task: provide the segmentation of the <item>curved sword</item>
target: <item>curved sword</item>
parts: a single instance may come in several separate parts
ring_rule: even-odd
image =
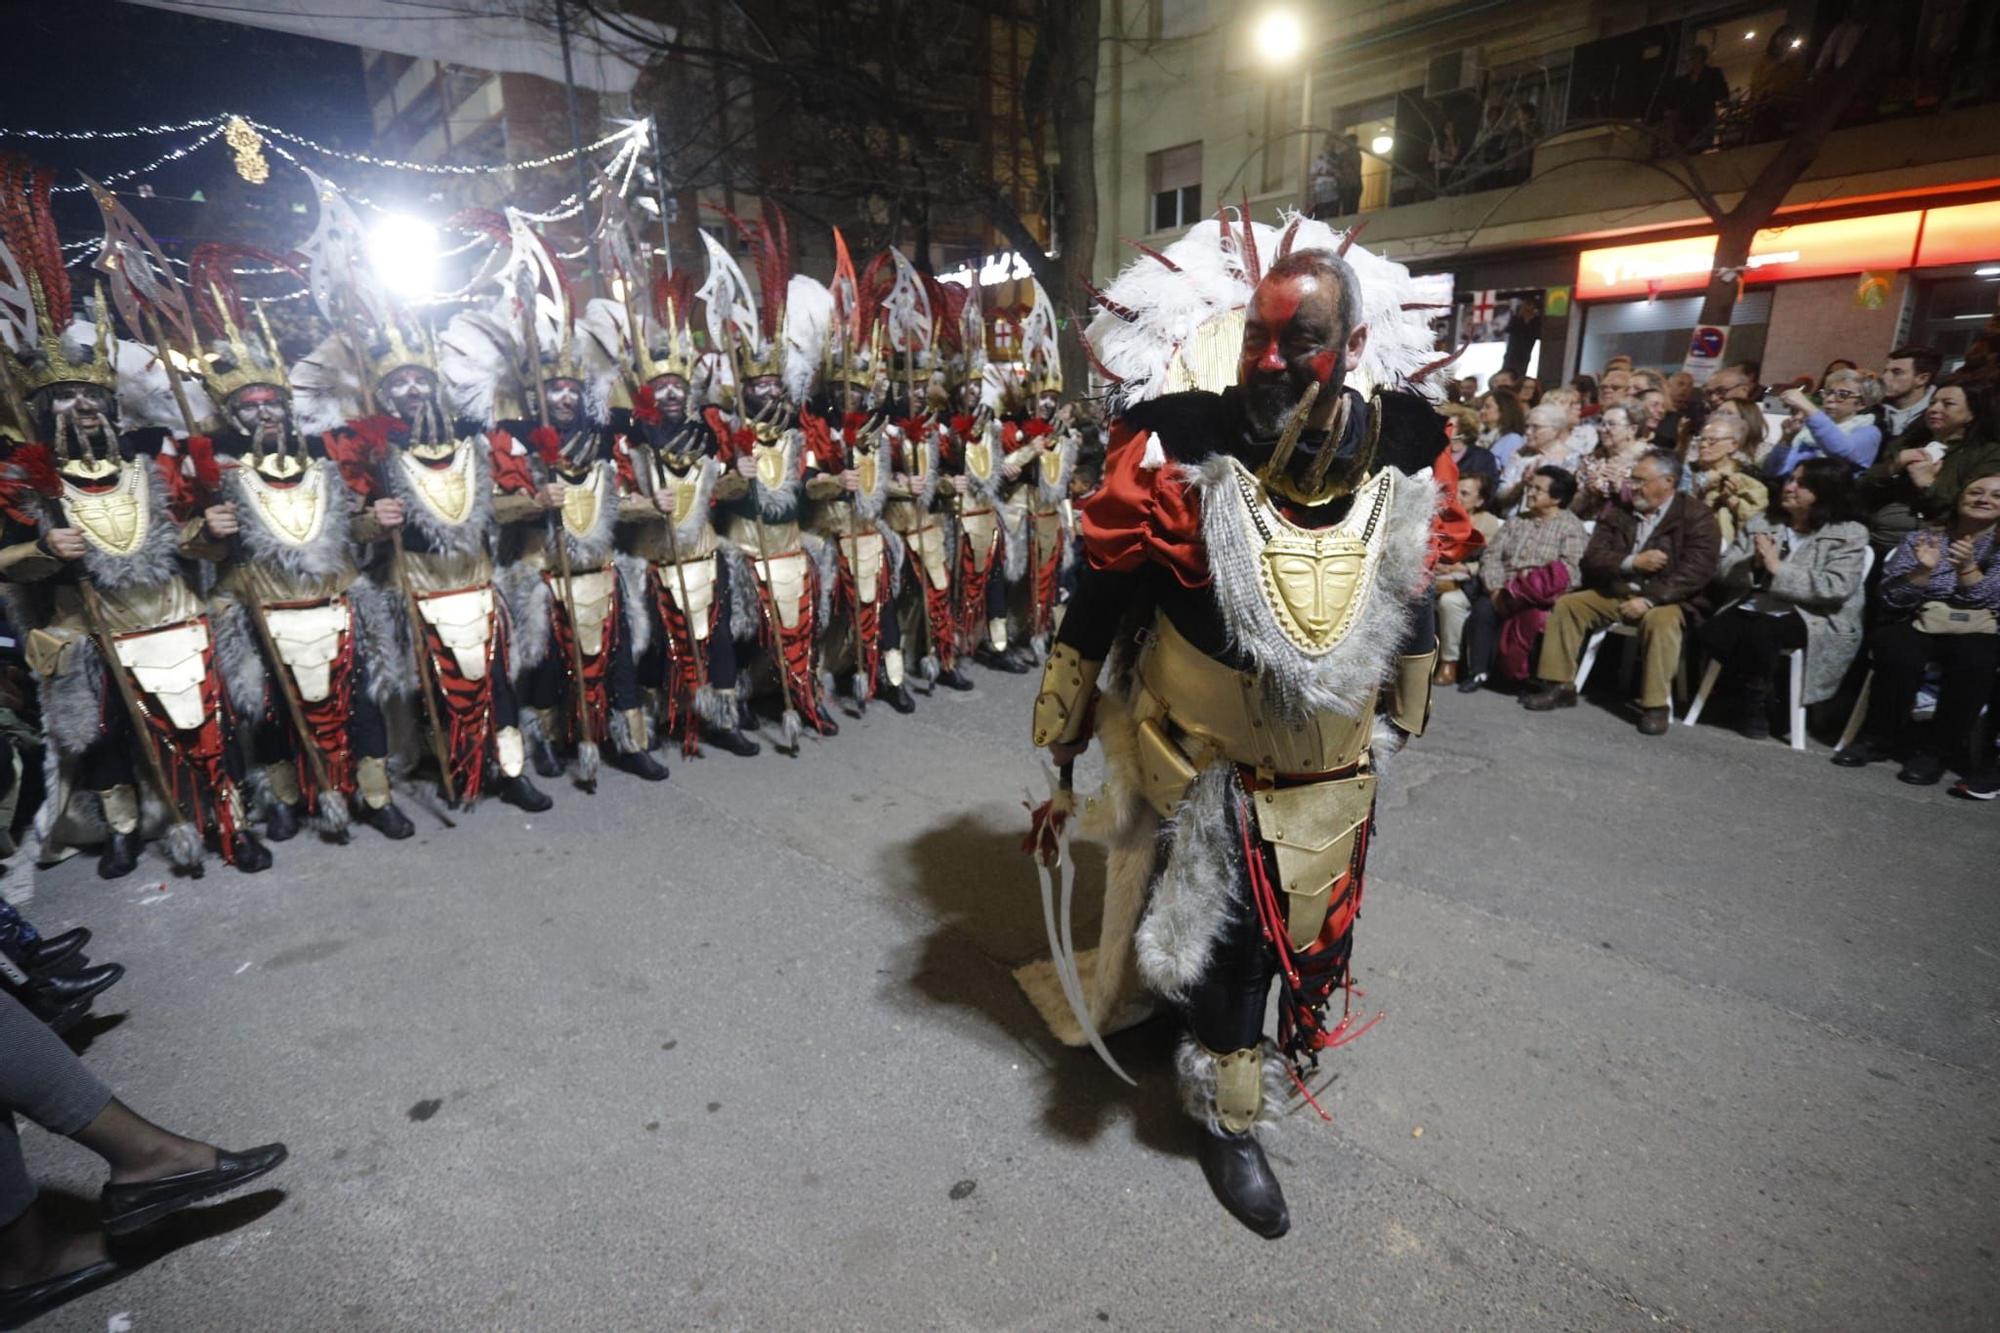
[[[1057,845],[1057,861],[1061,868],[1060,921],[1050,867],[1039,854],[1035,854],[1043,907],[1044,922],[1052,952],[1052,964],[1065,997],[1089,1045],[1112,1072],[1129,1085],[1138,1085],[1109,1051],[1090,1014],[1075,959],[1071,916],[1075,875],[1067,818],[1053,815]],[[1045,765],[1050,781],[1052,802],[1067,802],[1072,796],[1071,764],[1063,765],[1059,776]]]

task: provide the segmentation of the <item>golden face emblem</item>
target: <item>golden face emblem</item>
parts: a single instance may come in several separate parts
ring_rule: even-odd
[[[268,468],[261,467],[242,474],[244,488],[248,491],[267,526],[281,539],[296,545],[303,545],[318,534],[326,513],[324,474],[315,470],[293,485],[274,487],[266,483]],[[292,475],[297,476],[301,469],[296,459],[292,459]]]
[[[133,553],[143,540],[150,508],[150,495],[137,466],[124,466],[108,462],[103,476],[117,473],[117,484],[109,490],[98,492],[84,491],[66,479],[64,487],[64,506],[70,518],[92,545],[109,554],[124,556]],[[74,468],[65,469],[66,478],[75,475]]]
[[[786,483],[786,452],[782,447],[760,443],[753,447],[755,469],[759,480],[767,490],[777,490]]]
[[[684,524],[694,510],[699,490],[698,476],[692,472],[685,476],[671,477],[668,482],[673,496],[673,523],[677,529]]]
[[[1275,537],[1261,554],[1263,581],[1288,637],[1307,651],[1322,652],[1332,647],[1342,635],[1357,606],[1356,594],[1365,563],[1366,549],[1361,543],[1338,534],[1324,539],[1286,532]]]
[[[562,508],[564,527],[577,536],[586,536],[595,528],[600,506],[600,468],[594,468],[583,481],[570,483],[566,486]]]

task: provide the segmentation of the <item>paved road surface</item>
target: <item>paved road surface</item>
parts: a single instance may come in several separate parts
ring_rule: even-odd
[[[1168,1083],[1169,1034],[1157,1023],[1113,1039],[1139,1090],[1047,1039],[1007,972],[1042,947],[1032,871],[1015,850],[1034,769],[1024,749],[1028,681],[982,676],[978,693],[924,701],[911,719],[879,709],[798,758],[681,762],[660,790],[618,775],[535,819],[491,806],[394,848],[364,830],[350,849],[288,844],[272,874],[159,884],[159,865],[111,885],[76,864],[43,874],[34,914],[47,929],[85,921],[131,970],[87,1056],[142,1111],[233,1144],[285,1138],[295,1154],[270,1191],[201,1219],[226,1231],[65,1312],[49,1328],[158,1330],[761,1327],[1911,1328],[1991,1326],[1999,1318],[2000,812],[1707,728],[1648,742],[1605,709],[1531,719],[1502,696],[1442,697],[1434,728],[1388,783],[1357,956],[1360,980],[1388,1020],[1336,1058],[1327,1125],[1292,1116],[1275,1157],[1293,1203],[1293,1236],[1271,1245],[1234,1226],[1208,1197]],[[47,1181],[88,1193],[99,1179],[80,1150],[30,1130],[30,1158]]]

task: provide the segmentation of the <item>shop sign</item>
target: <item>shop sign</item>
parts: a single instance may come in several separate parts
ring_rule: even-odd
[[[1741,279],[1748,283],[1831,276],[1878,269],[1892,271],[1912,265],[1925,211],[1914,211],[1771,228],[1757,232]],[[1704,236],[1584,251],[1579,257],[1575,297],[1582,300],[1645,295],[1654,292],[1696,290],[1706,287],[1713,267],[1716,237]]]

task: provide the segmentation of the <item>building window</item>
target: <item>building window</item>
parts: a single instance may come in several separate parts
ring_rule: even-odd
[[[1191,225],[1201,213],[1201,183],[1202,143],[1196,142],[1148,154],[1147,172],[1150,207],[1148,230],[1156,232],[1175,230]]]
[[[1147,30],[1149,40],[1157,41],[1192,36],[1206,29],[1208,25],[1207,0],[1149,0],[1147,11]]]

